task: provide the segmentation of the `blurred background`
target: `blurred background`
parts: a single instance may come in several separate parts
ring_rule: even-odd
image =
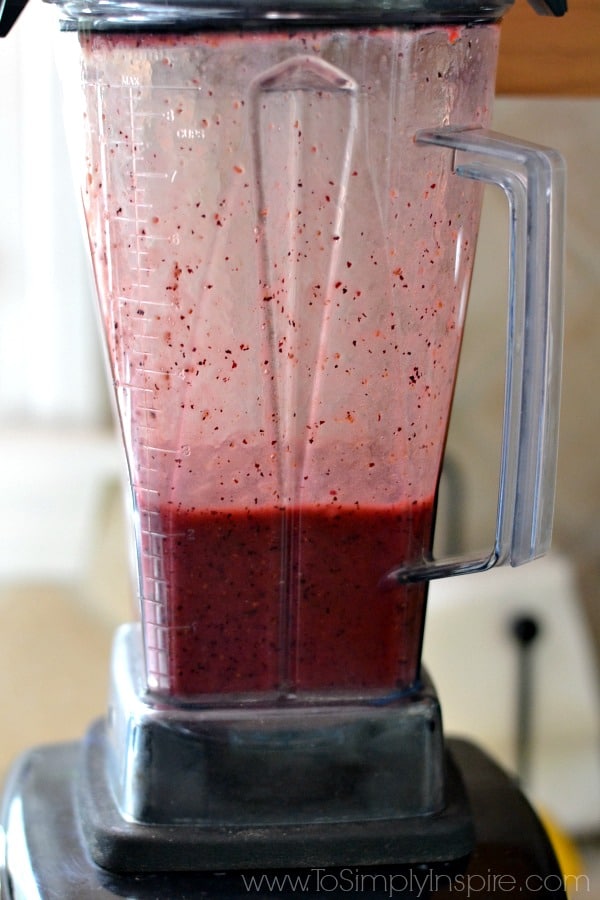
[[[104,713],[110,644],[115,625],[135,616],[120,484],[123,462],[114,429],[97,331],[91,279],[59,107],[61,103],[45,7],[32,1],[0,49],[0,79],[5,87],[0,114],[0,543],[0,780],[14,756],[29,745],[80,737],[93,717]],[[568,165],[565,359],[554,546],[549,557],[523,569],[503,570],[432,585],[424,656],[441,696],[447,732],[473,736],[520,778],[533,801],[582,852],[592,896],[600,896],[600,695],[598,662],[600,647],[600,413],[600,179],[597,171],[600,143],[600,12],[594,0],[572,0],[565,20],[541,20],[519,0],[504,24],[494,129],[560,149]],[[441,540],[457,539],[465,548],[480,548],[483,534],[492,538],[504,372],[507,216],[503,198],[487,192],[446,469],[440,527]],[[515,622],[527,620],[534,637],[525,651],[515,636]],[[525,727],[517,715],[524,688],[530,688],[532,700]]]

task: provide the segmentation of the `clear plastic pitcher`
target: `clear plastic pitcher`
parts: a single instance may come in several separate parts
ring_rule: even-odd
[[[85,105],[85,210],[132,489],[147,680],[150,691],[175,699],[230,699],[287,695],[368,696],[406,690],[417,683],[432,539],[436,496],[450,412],[478,228],[483,174],[457,175],[455,150],[440,149],[439,131],[453,135],[458,149],[490,121],[498,41],[497,24],[431,24],[390,26],[134,33],[83,31],[79,35]]]

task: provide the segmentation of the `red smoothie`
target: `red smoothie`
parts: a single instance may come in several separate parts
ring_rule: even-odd
[[[432,503],[387,508],[317,507],[283,511],[279,509],[217,511],[161,509],[164,577],[168,586],[165,611],[168,692],[174,696],[261,691],[386,690],[411,685],[418,671],[426,585],[412,585],[382,591],[377,584],[388,569],[408,559],[417,558],[429,547],[431,537]],[[151,583],[146,578],[146,595],[152,596]]]

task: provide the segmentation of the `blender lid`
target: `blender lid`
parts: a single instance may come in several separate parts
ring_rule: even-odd
[[[27,0],[0,0],[0,37],[5,37],[9,32],[26,4]]]
[[[66,30],[81,28],[92,30],[146,30],[170,28],[181,29],[238,27],[242,25],[273,28],[285,26],[348,24],[411,24],[416,25],[438,23],[459,24],[497,21],[513,4],[515,0],[285,0],[277,4],[269,0],[137,0],[45,0],[60,6],[62,27]],[[28,0],[0,0],[0,37],[6,36]],[[561,16],[567,11],[567,0],[527,0],[538,14]]]
[[[538,14],[547,15],[561,16],[565,14],[567,10],[567,0],[528,0],[529,4]]]

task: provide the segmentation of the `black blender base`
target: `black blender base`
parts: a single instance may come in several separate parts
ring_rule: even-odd
[[[461,776],[448,754],[445,769],[445,804],[439,812],[429,815],[329,821],[259,823],[250,816],[250,824],[139,824],[126,821],[119,810],[106,775],[107,732],[103,720],[92,727],[85,741],[78,797],[82,828],[93,859],[104,868],[120,872],[173,871],[220,869],[274,869],[282,867],[303,868],[312,866],[379,865],[394,862],[432,862],[464,857],[473,847],[473,831],[471,815]]]
[[[253,897],[263,900],[276,896],[329,897],[361,896],[414,898],[419,897],[471,896],[566,897],[562,877],[543,827],[514,783],[481,751],[465,741],[447,741],[449,754],[462,776],[471,809],[475,836],[474,849],[463,859],[450,862],[436,862],[445,855],[441,846],[432,860],[410,865],[362,867],[340,860],[338,865],[322,866],[308,849],[303,867],[217,872],[145,872],[120,876],[94,865],[81,829],[75,795],[81,757],[80,744],[52,746],[31,751],[22,760],[6,790],[2,826],[4,830],[5,858],[0,874],[0,895],[3,900],[107,900],[123,896],[133,900],[207,900],[224,897],[232,900]],[[152,861],[156,848],[148,845],[145,850]]]

